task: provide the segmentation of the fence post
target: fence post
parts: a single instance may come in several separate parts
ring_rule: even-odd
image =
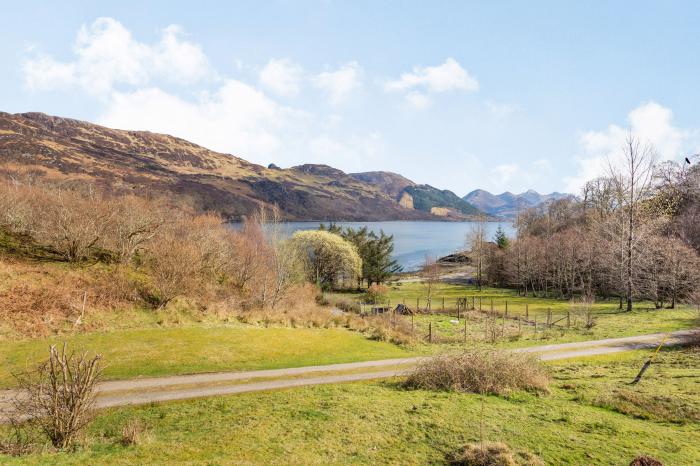
[[[504,338],[505,334],[505,329],[506,319],[505,315],[503,315],[502,320],[502,335]]]
[[[529,306],[527,302],[525,305],[525,318],[527,322],[529,319]]]
[[[493,299],[491,296],[490,301],[490,310],[492,314],[494,310],[494,306]]]
[[[508,312],[508,302],[506,299],[505,304],[505,315],[507,318]]]
[[[533,320],[534,328],[534,332],[536,336],[537,333],[537,315],[534,315]]]
[[[445,299],[446,298],[442,297],[442,309],[444,312],[445,308]]]
[[[570,313],[571,312],[567,311],[567,328],[570,328],[570,323],[571,325],[570,318]]]
[[[465,317],[464,324],[464,342],[466,345],[467,339],[467,320]]]
[[[482,298],[483,297],[479,296],[479,309],[481,312],[482,308]]]
[[[521,326],[521,318],[519,314],[517,318],[518,322],[518,331],[520,334],[522,329]]]
[[[429,322],[429,343],[432,343],[432,322]]]
[[[475,304],[475,296],[472,296],[472,303],[471,310],[475,310],[476,309]]]
[[[414,321],[414,315],[415,314],[411,313],[411,324],[412,334],[416,333],[415,332]]]
[[[416,298],[416,309],[418,312],[419,308],[419,304],[420,298]]]

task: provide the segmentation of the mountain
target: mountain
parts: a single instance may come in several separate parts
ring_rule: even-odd
[[[384,171],[371,171],[373,172],[353,173],[349,175],[356,179],[373,185],[380,189],[383,192],[395,199],[399,199],[403,191],[408,187],[415,186],[414,182],[398,174]]]
[[[405,206],[411,205],[413,208],[434,214],[442,217],[453,218],[474,218],[481,214],[480,210],[470,203],[460,198],[450,190],[440,190],[429,185],[416,185],[404,188],[400,202]]]
[[[482,211],[488,214],[495,216],[513,219],[517,216],[518,209],[523,210],[537,206],[550,201],[571,197],[570,194],[556,192],[542,195],[532,189],[520,194],[515,194],[508,192],[496,195],[481,189],[477,189],[467,194],[463,199]]]
[[[302,165],[284,170],[272,164],[266,168],[232,155],[213,151],[176,137],[143,131],[117,130],[82,121],[36,113],[12,114],[0,112],[0,171],[22,169],[53,180],[71,183],[93,183],[106,190],[119,193],[133,192],[142,195],[164,195],[176,202],[191,202],[202,210],[217,211],[227,219],[237,220],[263,206],[277,205],[286,220],[349,220],[353,221],[446,219],[442,215],[431,213],[429,208],[417,208],[399,201],[404,190],[414,186],[413,182],[395,174],[379,175],[375,172],[350,175],[326,165]],[[394,193],[404,184],[402,192]]]

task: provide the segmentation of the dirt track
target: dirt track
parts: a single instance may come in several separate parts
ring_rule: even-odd
[[[97,407],[108,407],[187,399],[210,396],[279,389],[302,386],[349,382],[400,376],[420,361],[423,357],[414,357],[329,365],[242,372],[210,373],[102,382],[98,388]],[[543,361],[614,353],[657,346],[666,334],[658,334],[521,348],[512,351],[538,354]],[[0,393],[0,421],[6,418],[9,408],[9,401],[19,394],[15,391],[7,390]],[[687,330],[672,333],[666,343],[670,345],[683,344],[694,331]]]

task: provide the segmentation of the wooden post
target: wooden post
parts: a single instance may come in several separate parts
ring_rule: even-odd
[[[420,310],[419,309],[419,304],[420,298],[416,298],[416,311]]]
[[[446,298],[442,297],[442,309],[444,312],[445,308],[445,299]]]
[[[483,297],[479,296],[479,309],[481,312],[482,308],[482,298]]]
[[[535,336],[537,333],[537,316],[536,314],[533,318],[534,330]]]
[[[465,317],[464,324],[464,343],[468,342],[467,341],[467,320]]]
[[[494,307],[493,298],[490,298],[490,310],[492,314],[494,310]]]
[[[412,334],[416,333],[415,332],[414,321],[414,315],[415,314],[411,313],[411,322]]]
[[[475,296],[472,296],[472,304],[471,309],[474,310],[476,309],[475,304]]]
[[[429,322],[429,343],[432,343],[432,322]]]
[[[518,322],[518,330],[520,334],[521,331],[521,322],[522,324],[521,319],[519,314],[517,318]]]
[[[567,328],[570,328],[571,323],[570,320],[570,313],[571,312],[567,311]]]
[[[502,336],[505,336],[505,329],[506,319],[505,315],[503,315],[502,320]]]
[[[508,312],[508,302],[506,299],[505,304],[505,315],[507,318]]]
[[[527,322],[529,319],[529,307],[528,303],[526,303],[525,308],[525,318]]]

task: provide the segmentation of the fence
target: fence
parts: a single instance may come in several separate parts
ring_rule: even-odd
[[[581,325],[590,328],[593,324],[593,317],[590,311],[584,307],[578,310],[554,310],[544,304],[536,304],[525,302],[528,298],[510,299],[486,296],[465,295],[460,297],[404,298],[389,300],[380,304],[361,304],[362,313],[369,314],[392,312],[398,304],[402,304],[418,315],[445,315],[464,322],[461,336],[449,335],[448,341],[468,341],[467,321],[469,314],[476,312],[491,319],[484,320],[484,332],[491,335],[487,340],[495,340],[495,335],[499,333],[502,338],[506,333],[506,327],[522,332],[523,327],[532,329],[535,333],[554,328],[562,330]],[[444,335],[439,337],[437,328],[429,321],[424,339],[430,343],[445,339]],[[413,316],[411,316],[412,328],[416,329]],[[501,321],[496,325],[496,320]]]

